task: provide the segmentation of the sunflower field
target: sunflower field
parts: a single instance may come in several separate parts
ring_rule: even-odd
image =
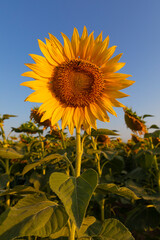
[[[83,149],[81,167],[81,175],[75,178],[76,141],[76,137],[68,135],[67,131],[62,131],[59,126],[49,127],[48,122],[38,123],[37,108],[36,108],[31,110],[31,119],[17,128],[12,128],[12,136],[6,137],[3,128],[5,120],[16,116],[4,114],[1,118],[0,169],[0,223],[0,240],[21,239],[68,239],[72,228],[71,223],[73,221],[75,225],[75,237],[78,239],[101,239],[159,239],[160,232],[159,228],[160,222],[160,172],[159,168],[160,150],[160,131],[157,125],[151,125],[152,133],[147,129],[144,120],[141,130],[145,127],[145,134],[141,135],[134,128],[131,139],[126,143],[122,142],[117,132],[106,129],[102,129],[92,130],[90,135],[83,131],[81,133],[81,140]],[[125,112],[125,117],[126,125],[132,122],[127,122],[126,113],[134,119],[133,124],[140,118],[128,108]],[[132,128],[137,127],[132,124]]]
[[[6,120],[17,116],[4,113],[0,118],[0,132],[1,136],[0,149],[0,240],[10,240],[14,239],[29,240],[54,239],[85,240],[141,240],[160,239],[160,131],[159,126],[154,124],[147,129],[145,118],[153,116],[148,114],[139,116],[116,99],[127,97],[121,90],[131,85],[135,82],[127,79],[132,75],[117,72],[126,64],[119,61],[122,54],[112,57],[116,49],[116,45],[108,48],[109,36],[102,40],[102,32],[94,39],[93,31],[89,36],[85,26],[81,37],[75,27],[71,40],[62,32],[64,44],[63,46],[56,37],[50,34],[45,44],[39,39],[39,46],[43,56],[30,54],[35,63],[25,65],[32,70],[22,74],[22,76],[32,78],[32,81],[21,82],[21,86],[29,87],[34,91],[25,100],[42,104],[32,109],[29,121],[22,124],[17,128],[12,127],[11,134],[7,137],[4,130],[4,125]],[[124,118],[126,125],[131,131],[131,139],[126,143],[122,142],[118,131],[106,129],[97,128],[97,120],[109,122],[109,113],[116,116],[115,107],[122,107],[124,111]]]

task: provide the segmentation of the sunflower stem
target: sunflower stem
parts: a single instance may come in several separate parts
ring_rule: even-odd
[[[82,145],[81,141],[80,128],[78,129],[76,129],[76,158],[75,173],[75,177],[79,177],[80,176],[81,166],[82,149],[82,148],[81,144]]]
[[[76,128],[76,156],[75,171],[75,177],[79,177],[80,176],[81,166],[82,149],[82,145],[80,132],[80,128]],[[74,222],[71,221],[71,225],[70,238],[68,239],[73,240],[75,239],[76,225],[75,226]]]
[[[99,177],[101,177],[102,173],[100,162],[100,157],[98,153],[95,153],[95,162],[97,166],[97,169]],[[94,150],[97,150],[97,143],[96,138],[95,140],[93,136],[91,137],[92,141],[92,145]]]
[[[9,163],[9,159],[6,159],[6,173],[9,177],[10,178],[10,172]],[[6,196],[6,204],[7,208],[10,207],[10,196],[8,193]],[[9,180],[6,185],[6,190],[8,190],[9,192],[10,188],[10,179]]]
[[[70,236],[69,240],[74,240],[75,238],[75,233],[76,227],[74,223],[72,221],[71,231],[70,232]]]

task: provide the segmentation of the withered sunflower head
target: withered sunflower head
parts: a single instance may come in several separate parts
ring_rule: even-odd
[[[109,144],[110,142],[110,137],[106,135],[98,135],[97,140],[97,142],[101,143],[105,145],[105,144]]]
[[[41,123],[41,119],[44,113],[40,113],[38,110],[40,109],[38,107],[34,107],[32,110],[31,108],[30,119],[34,121],[34,123],[36,123],[40,126],[44,126],[45,129],[51,126],[51,123],[49,119],[42,122]]]
[[[117,73],[126,63],[118,62],[123,54],[119,54],[111,59],[117,46],[108,47],[109,43],[109,37],[102,39],[102,32],[95,40],[94,38],[93,31],[89,36],[86,27],[84,27],[81,37],[75,27],[70,41],[66,35],[62,33],[64,44],[62,45],[55,36],[49,34],[50,39],[46,39],[46,44],[39,40],[39,46],[44,56],[44,57],[33,54],[30,55],[36,63],[25,65],[32,70],[23,74],[25,76],[35,79],[32,81],[22,83],[21,85],[29,87],[35,91],[31,95],[27,97],[26,101],[37,102],[42,103],[38,111],[43,115],[40,121],[43,122],[48,119],[51,121],[51,125],[53,126],[60,120],[62,120],[62,128],[63,130],[67,125],[71,134],[73,134],[74,127],[80,129],[83,124],[84,130],[88,130],[92,127],[96,130],[96,120],[104,121],[109,121],[109,117],[107,112],[116,115],[113,107],[123,107],[125,106],[116,100],[127,96],[129,96],[119,91],[133,84],[133,81],[126,79],[132,75],[127,74]]]
[[[124,108],[125,115],[124,118],[125,118],[125,122],[128,128],[129,128],[134,132],[136,132],[140,134],[141,136],[141,134],[145,134],[147,131],[147,127],[146,129],[145,121],[141,118],[143,117],[138,116],[135,111],[134,113],[131,108]]]

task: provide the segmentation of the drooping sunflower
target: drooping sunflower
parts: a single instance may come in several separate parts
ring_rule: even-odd
[[[43,103],[39,108],[40,113],[45,112],[41,120],[42,122],[50,118],[52,126],[61,119],[62,121],[62,129],[68,126],[70,133],[73,134],[74,127],[79,128],[83,125],[84,130],[92,128],[96,129],[96,120],[109,121],[109,117],[107,112],[116,115],[113,107],[124,107],[124,105],[117,101],[116,98],[122,98],[128,96],[128,95],[118,91],[129,86],[135,82],[126,79],[132,75],[127,74],[117,73],[126,63],[119,62],[122,55],[121,53],[111,59],[117,46],[108,47],[109,43],[109,37],[102,41],[102,32],[95,40],[94,38],[93,31],[89,36],[85,26],[81,38],[76,28],[74,28],[73,34],[71,40],[63,33],[64,46],[60,43],[56,37],[51,34],[49,34],[50,39],[46,39],[46,44],[39,40],[38,40],[40,49],[45,57],[33,54],[29,54],[35,62],[34,64],[26,64],[32,71],[23,73],[22,76],[32,77],[35,80],[22,83],[21,85],[26,86],[34,90],[34,92],[26,98],[26,101]]]
[[[141,135],[147,133],[147,128],[145,124],[145,122],[142,118],[142,117],[137,115],[135,111],[134,113],[131,108],[129,108],[125,107],[124,110],[125,115],[124,116],[125,122],[128,128],[130,128],[133,132],[138,133]]]

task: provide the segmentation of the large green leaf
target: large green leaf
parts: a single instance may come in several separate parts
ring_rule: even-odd
[[[105,135],[114,135],[118,136],[119,134],[118,135],[114,129],[114,131],[112,130],[100,128],[96,130],[94,129],[92,129],[91,134],[92,136]]]
[[[119,187],[115,184],[111,183],[107,184],[108,183],[101,183],[103,184],[99,184],[96,189],[97,192],[101,192],[105,194],[109,192],[109,193],[116,194],[118,195],[132,200],[132,199],[136,200],[139,199],[133,191],[126,187]]]
[[[21,195],[28,194],[37,193],[38,191],[34,188],[30,186],[20,185],[15,186],[13,189],[12,189],[0,191],[0,196],[11,195]]]
[[[31,164],[26,165],[23,170],[22,175],[26,174],[26,173],[34,168],[43,164],[51,161],[56,159],[58,161],[62,160],[63,156],[59,154],[52,154],[47,156],[42,159],[38,160],[38,161]]]
[[[14,149],[10,148],[0,148],[0,158],[2,158],[6,159],[4,158],[9,159],[19,159],[24,157],[25,156],[15,151]]]
[[[49,181],[51,189],[56,193],[63,203],[66,210],[69,216],[76,225],[79,229],[80,228],[90,199],[97,184],[98,178],[97,173],[92,169],[88,169],[90,170],[85,171],[82,175],[76,178],[74,177],[70,177],[67,175],[63,173],[52,173]]]
[[[90,239],[103,240],[134,240],[133,236],[132,235],[129,231],[121,222],[116,219],[112,219],[112,218],[110,219],[105,219],[103,223],[99,222],[98,221],[93,224],[89,227],[87,231],[89,236],[91,236]]]
[[[160,215],[157,211],[153,205],[139,205],[129,212],[126,221],[126,226],[130,229],[134,231],[150,231],[152,228],[152,230],[158,227],[160,223]]]
[[[58,231],[63,228],[63,226],[67,223],[68,217],[63,207],[58,205],[54,202],[48,200],[45,196],[41,194],[36,196],[30,195],[22,199],[13,207],[11,209],[9,213],[7,212],[8,215],[4,218],[5,213],[1,215],[0,221],[4,220],[3,221],[0,227],[0,240],[5,240],[3,239],[10,240],[16,237],[27,236],[35,235],[33,236],[45,237],[49,236],[49,235]]]
[[[143,197],[148,196],[147,193],[144,188],[133,181],[132,180],[128,180],[127,182],[126,180],[126,186],[133,191],[134,191],[134,192],[138,197],[142,197],[145,198]]]

